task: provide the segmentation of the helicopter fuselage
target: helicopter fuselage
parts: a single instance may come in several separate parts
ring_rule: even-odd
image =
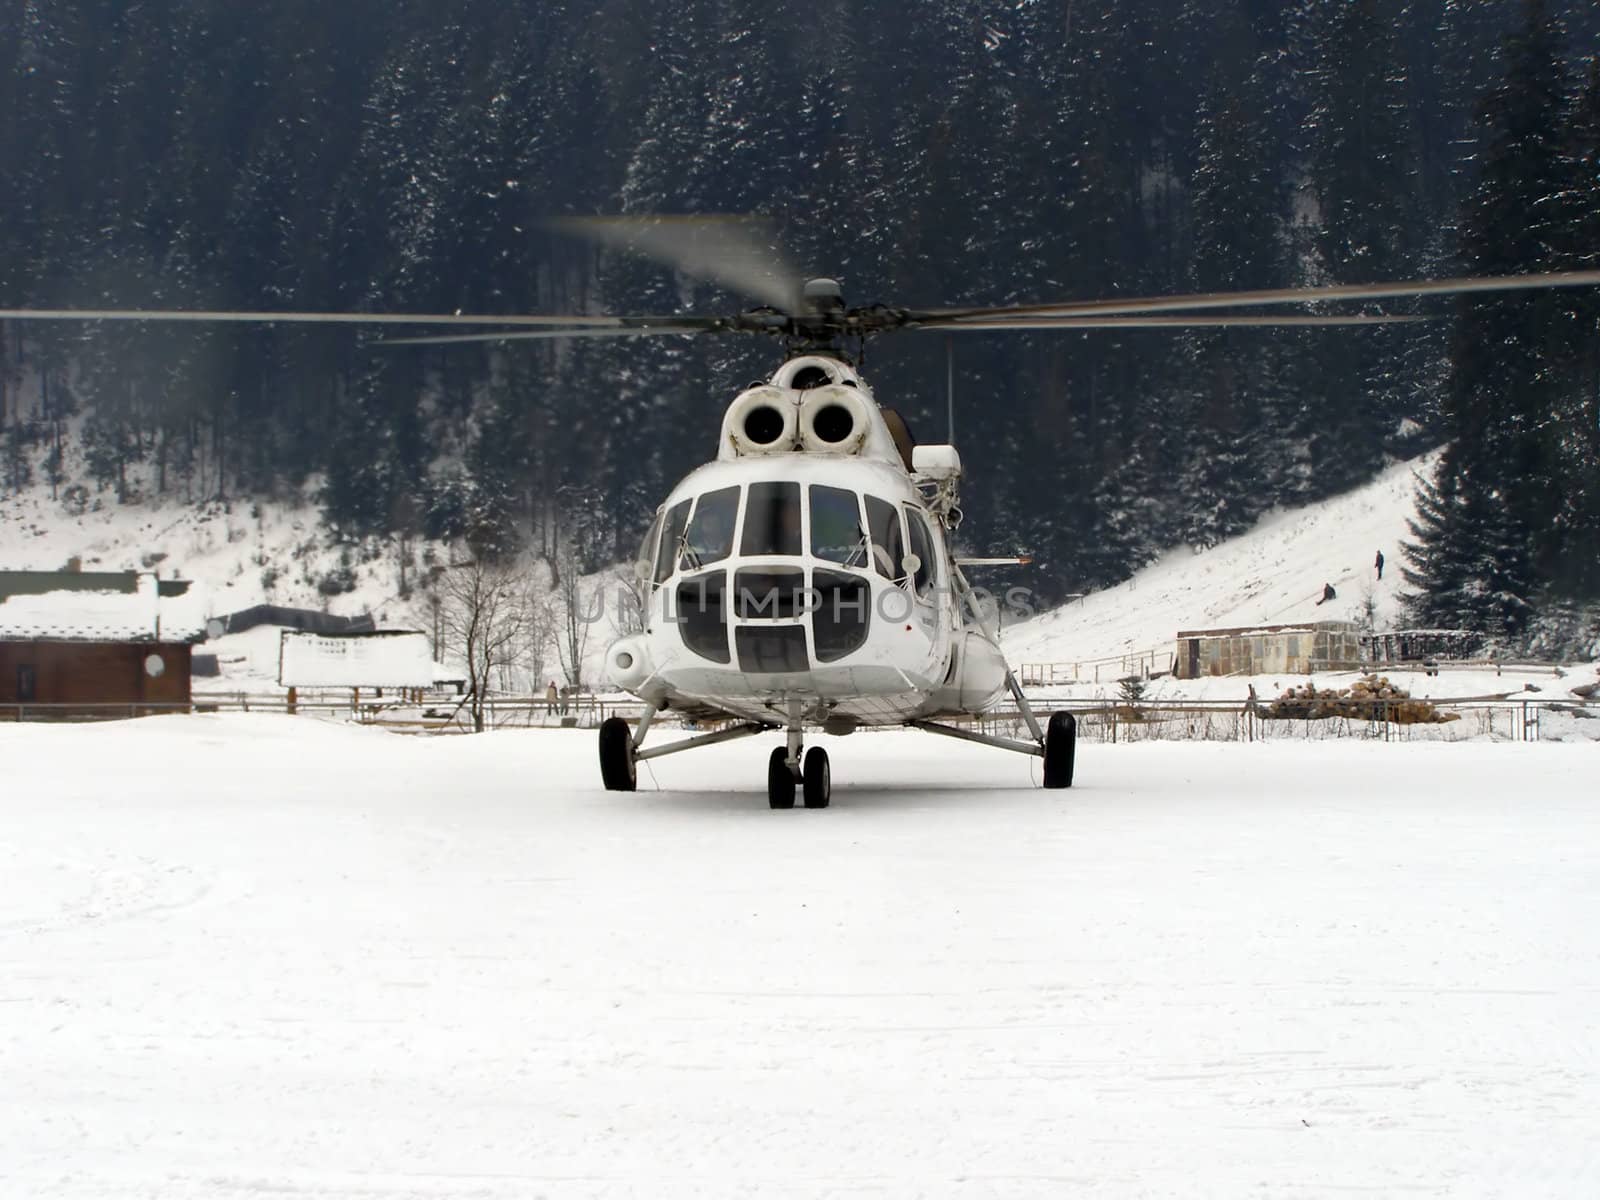
[[[784,388],[785,376],[743,394],[730,407],[719,460],[700,467],[675,486],[658,513],[637,563],[644,630],[619,640],[606,654],[612,681],[657,708],[778,723],[799,720],[835,731],[983,710],[1005,685],[1005,661],[962,604],[945,530],[896,451],[880,412],[848,366],[829,363],[835,382],[806,389]]]

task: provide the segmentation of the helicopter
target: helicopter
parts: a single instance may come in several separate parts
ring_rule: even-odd
[[[896,411],[880,406],[859,368],[868,339],[897,332],[1382,325],[1428,320],[1415,314],[1242,312],[1326,303],[1598,285],[1599,270],[961,308],[918,309],[878,304],[849,307],[838,280],[793,272],[755,222],[728,218],[596,217],[551,221],[552,230],[654,260],[760,302],[722,316],[409,314],[158,310],[0,309],[0,319],[178,321],[477,327],[474,332],[384,338],[376,346],[506,343],[528,339],[765,335],[781,344],[781,363],[767,380],[736,394],[723,415],[715,457],[680,480],[657,509],[635,564],[644,626],[606,649],[610,680],[646,706],[636,724],[612,716],[597,733],[600,778],[607,791],[634,791],[640,762],[756,735],[783,734],[767,762],[767,797],[772,809],[829,807],[832,765],[825,747],[804,745],[808,730],[841,737],[863,728],[906,727],[1041,759],[1043,788],[1068,789],[1075,774],[1077,727],[1071,712],[1037,715],[1005,658],[995,621],[964,568],[1028,561],[1022,556],[972,558],[956,553],[951,538],[960,525],[961,458],[953,444],[917,444]],[[1009,739],[966,727],[1009,693],[1028,735]],[[654,719],[666,711],[718,729],[647,748]]]

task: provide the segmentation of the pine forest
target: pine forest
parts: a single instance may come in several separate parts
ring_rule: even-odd
[[[977,305],[1600,267],[1600,6],[1544,0],[850,0],[686,1],[450,0],[0,0],[0,307],[512,313],[735,313],[750,301],[552,231],[553,217],[600,214],[761,214],[802,271],[839,278],[852,304]],[[1378,327],[897,335],[868,344],[864,373],[923,441],[946,441],[947,350],[953,354],[954,434],[967,468],[964,532],[983,553],[1031,551],[1047,598],[1110,585],[1174,546],[1208,547],[1249,527],[1268,509],[1326,498],[1425,448],[1446,448],[1419,487],[1419,514],[1404,565],[1415,623],[1519,637],[1541,613],[1600,601],[1600,288],[1385,305],[1437,320]],[[723,406],[778,363],[780,347],[753,339],[627,339],[379,349],[345,327],[11,322],[0,322],[0,486],[62,484],[70,444],[108,501],[314,496],[334,538],[460,537],[486,558],[579,545],[590,566],[624,561],[672,482],[712,455]]]

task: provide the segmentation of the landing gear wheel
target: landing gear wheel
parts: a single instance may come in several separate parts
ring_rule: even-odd
[[[774,749],[769,759],[768,778],[769,806],[773,809],[792,809],[795,803],[796,787],[796,780],[787,763],[787,748],[779,747]]]
[[[1047,789],[1069,788],[1072,784],[1074,768],[1076,731],[1076,721],[1074,716],[1067,712],[1057,712],[1051,716],[1046,730],[1043,786]]]
[[[633,792],[636,788],[636,763],[631,729],[626,720],[615,717],[604,720],[599,731],[599,755],[602,776],[606,790]]]
[[[831,793],[831,773],[828,754],[822,747],[814,747],[806,753],[803,766],[803,784],[804,806],[809,809],[819,809],[828,807]]]

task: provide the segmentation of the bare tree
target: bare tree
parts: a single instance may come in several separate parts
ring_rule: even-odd
[[[546,664],[552,638],[552,617],[543,563],[535,563],[523,579],[523,608],[526,616],[524,632],[524,653],[515,664],[509,664],[501,672],[502,685],[505,689],[542,694],[546,683]]]
[[[558,658],[562,671],[575,692],[583,685],[584,663],[591,628],[604,616],[605,590],[603,583],[585,587],[576,550],[570,543],[563,543],[557,552],[554,568],[554,581],[549,608]]]
[[[1367,633],[1375,633],[1377,629],[1378,609],[1376,586],[1372,580],[1368,580],[1363,583],[1356,611],[1356,623],[1361,630]]]
[[[436,585],[439,627],[444,646],[465,659],[469,688],[467,702],[475,732],[483,732],[485,702],[494,676],[510,671],[527,658],[531,622],[525,576],[507,567],[475,559],[443,570]]]

